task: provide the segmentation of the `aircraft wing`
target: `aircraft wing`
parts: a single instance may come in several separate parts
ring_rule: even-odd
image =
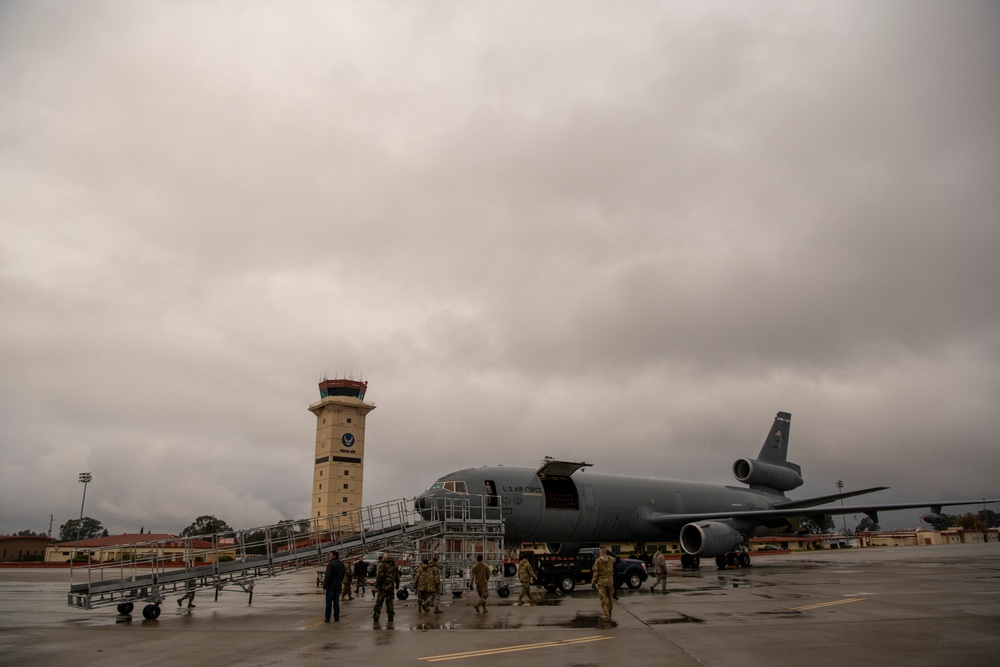
[[[797,508],[812,507],[839,500],[888,489],[890,487],[871,487],[871,488],[835,494],[830,495],[799,500],[792,500],[775,504],[775,509],[790,509]]]
[[[703,513],[671,513],[653,514],[648,519],[652,524],[665,529],[679,529],[687,523],[716,520],[737,519],[760,519],[824,515],[864,514],[872,515],[882,511],[949,506],[990,504],[1000,502],[998,499],[979,499],[975,500],[947,501],[932,501],[904,503],[894,503],[846,506],[835,505],[831,506],[791,507],[766,510],[743,510],[735,509],[730,511]]]

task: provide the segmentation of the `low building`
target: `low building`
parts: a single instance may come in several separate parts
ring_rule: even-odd
[[[181,562],[188,566],[236,558],[235,547],[222,547],[215,549],[210,541],[180,537],[168,534],[124,534],[112,536],[51,544],[45,551],[45,562],[63,563],[72,561],[77,554],[79,558],[102,563],[140,561],[147,561],[155,557],[158,561]]]
[[[892,531],[885,531],[874,533],[860,533],[859,537],[864,545],[873,547],[888,546],[922,546],[952,544],[969,544],[1000,541],[1000,528],[991,528],[984,530],[970,530],[959,527],[951,527],[944,530],[925,530],[921,529]]]
[[[44,559],[46,548],[53,542],[52,538],[44,535],[38,536],[0,536],[0,562],[13,562],[40,561]]]

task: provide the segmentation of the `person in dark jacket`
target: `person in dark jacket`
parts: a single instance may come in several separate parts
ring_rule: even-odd
[[[325,598],[325,622],[329,622],[331,614],[331,606],[333,610],[334,621],[339,623],[340,609],[340,599],[345,571],[344,563],[339,559],[339,555],[337,551],[333,551],[325,573],[323,584],[323,588],[326,593]]]
[[[359,558],[353,565],[354,574],[355,596],[359,598],[365,594],[366,588],[366,581],[368,569],[368,565],[363,559]]]

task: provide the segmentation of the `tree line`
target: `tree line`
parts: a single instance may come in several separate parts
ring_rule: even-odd
[[[99,520],[86,516],[81,519],[70,519],[61,525],[56,540],[60,542],[70,542],[78,540],[86,540],[109,536],[109,532]],[[212,515],[201,515],[179,533],[181,537],[191,537],[230,533],[236,538],[237,531],[224,520]],[[270,534],[272,538],[289,538],[310,531],[310,520],[284,520],[279,523],[277,529]],[[246,544],[263,542],[266,537],[264,530],[246,531],[243,538]],[[16,536],[34,536],[41,535],[30,530],[21,530]],[[140,534],[144,533],[144,528],[140,528]]]

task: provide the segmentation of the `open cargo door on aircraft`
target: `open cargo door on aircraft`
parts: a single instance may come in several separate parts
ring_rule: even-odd
[[[568,462],[546,459],[536,473],[540,480],[544,491],[545,509],[580,510],[579,495],[576,485],[570,477],[582,468],[591,466],[591,464],[579,462]]]
[[[536,473],[540,479],[553,478],[567,478],[571,476],[579,470],[585,467],[591,467],[591,464],[580,462],[569,462],[559,461],[552,459],[546,459]]]

